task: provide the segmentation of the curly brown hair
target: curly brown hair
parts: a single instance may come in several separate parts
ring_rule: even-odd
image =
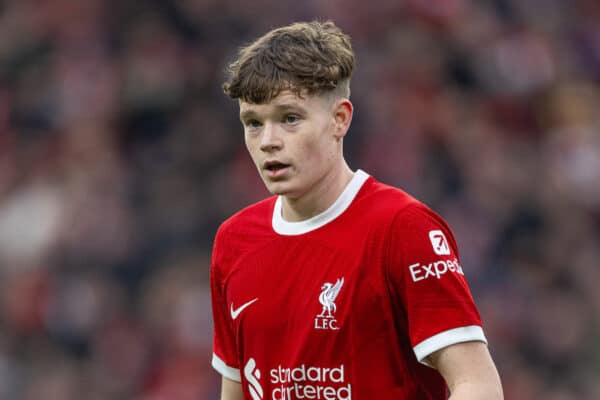
[[[300,96],[304,93],[313,94],[333,93],[342,97],[350,98],[350,79],[354,68],[355,60],[349,36],[345,34],[331,21],[322,22],[314,21],[293,24],[272,30],[249,45],[240,49],[237,59],[228,66],[229,78],[223,85],[224,93],[234,99],[240,99],[248,103],[263,104],[269,102],[283,90],[289,90]]]

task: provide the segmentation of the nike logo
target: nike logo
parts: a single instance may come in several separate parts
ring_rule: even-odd
[[[234,320],[239,316],[242,311],[252,304],[258,300],[258,298],[256,298],[244,304],[238,308],[234,310],[233,305],[233,303],[231,303],[230,311],[232,319]]]

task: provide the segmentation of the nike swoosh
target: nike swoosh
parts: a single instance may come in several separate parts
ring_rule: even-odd
[[[233,303],[231,303],[230,311],[232,319],[235,320],[240,314],[243,310],[258,300],[258,298],[256,298],[244,304],[238,308],[234,310],[233,305]]]

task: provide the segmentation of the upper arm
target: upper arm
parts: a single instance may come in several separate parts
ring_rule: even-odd
[[[470,399],[483,399],[490,400],[503,399],[502,389],[499,376],[486,344],[474,341],[455,344],[441,349],[431,354],[428,358],[429,363],[438,370],[445,380],[451,392],[451,398]]]
[[[211,292],[212,314],[214,323],[213,342],[213,350],[212,365],[221,375],[231,380],[240,380],[240,374],[238,360],[238,354],[236,344],[236,335],[233,321],[230,316],[230,309],[227,303],[227,295],[223,277],[226,273],[222,269],[228,267],[229,263],[227,254],[221,250],[222,248],[223,234],[220,229],[216,237],[211,261],[210,280]]]
[[[417,360],[423,362],[426,357],[441,349],[457,343],[486,340],[481,324],[481,320],[473,300],[467,281],[460,263],[458,249],[450,228],[436,213],[419,204],[404,209],[398,214],[391,225],[388,268],[386,272],[393,303],[400,304],[399,311],[407,321],[408,334]]]
[[[241,383],[223,377],[222,380],[221,396],[221,400],[243,400],[243,393]]]

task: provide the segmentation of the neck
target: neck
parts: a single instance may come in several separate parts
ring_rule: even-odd
[[[325,175],[322,179],[318,181],[310,191],[297,198],[291,198],[284,196],[282,199],[282,214],[285,221],[294,222],[305,220],[315,216],[328,209],[338,198],[352,179],[353,173],[347,164],[344,162],[337,171]]]

